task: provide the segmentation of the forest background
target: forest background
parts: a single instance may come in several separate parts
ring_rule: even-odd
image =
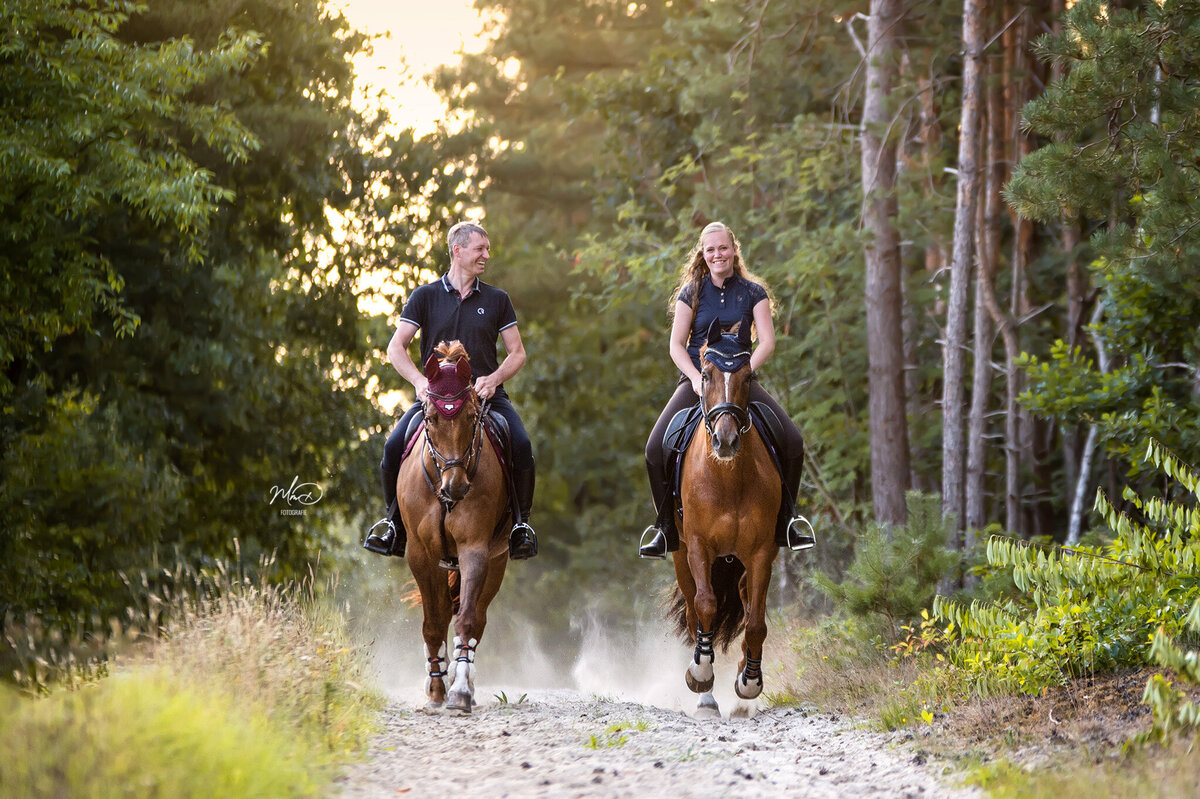
[[[1165,488],[1138,456],[1152,436],[1193,464],[1200,459],[1197,246],[1200,4],[1186,1],[1097,4],[788,0],[609,2],[602,0],[477,2],[491,23],[487,46],[435,78],[458,123],[420,137],[353,108],[350,57],[369,43],[317,0],[6,1],[0,14],[0,553],[0,616],[95,625],[171,580],[174,566],[275,555],[277,578],[362,564],[357,538],[378,514],[377,462],[391,422],[378,401],[402,382],[380,358],[397,315],[363,313],[365,299],[396,310],[424,271],[446,269],[445,231],[462,217],[482,218],[494,245],[491,279],[512,294],[531,360],[509,388],[533,437],[539,475],[535,521],[543,548],[507,601],[561,628],[585,608],[614,624],[628,623],[630,605],[649,608],[668,570],[631,563],[638,533],[651,519],[641,455],[646,435],[675,381],[666,349],[669,290],[702,225],[722,219],[739,235],[748,264],[773,288],[779,346],[761,378],[801,427],[809,449],[801,502],[820,535],[812,556],[781,558],[774,604],[802,616],[826,607],[803,579],[816,570],[840,580],[865,529],[905,523],[907,490],[938,494],[961,563],[943,588],[970,588],[985,533],[1073,543],[1100,521],[1089,513],[1098,486],[1119,505],[1122,485],[1150,494]],[[278,488],[315,482],[322,496],[303,516],[282,515]]]

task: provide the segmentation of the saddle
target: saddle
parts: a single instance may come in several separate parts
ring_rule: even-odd
[[[659,512],[656,523],[667,538],[669,552],[678,549],[678,534],[674,510],[677,501],[681,496],[682,458],[704,418],[699,401],[697,403],[676,413],[669,423],[663,438],[663,460],[669,493]],[[782,422],[769,406],[760,402],[751,402],[749,408],[751,421],[764,443],[780,478],[782,501],[776,527],[776,543],[781,546],[787,546],[786,530],[795,501],[784,482],[779,443],[786,439]],[[684,510],[680,502],[678,518],[682,519]]]
[[[486,436],[492,447],[500,464],[509,495],[511,519],[520,519],[512,467],[512,452],[511,433],[507,422],[501,414],[489,408],[483,426]],[[424,428],[424,417],[420,414],[415,414],[405,433],[405,444],[401,459],[401,463],[408,458]]]

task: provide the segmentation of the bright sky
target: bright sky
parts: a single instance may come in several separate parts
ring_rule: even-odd
[[[423,78],[439,65],[458,62],[460,52],[479,52],[483,47],[483,19],[468,0],[329,0],[330,8],[342,10],[352,27],[370,35],[386,35],[375,40],[372,55],[359,55],[354,61],[360,96],[373,95],[381,88],[392,98],[388,103],[396,128],[413,126],[419,135],[433,130],[444,112],[441,101]]]

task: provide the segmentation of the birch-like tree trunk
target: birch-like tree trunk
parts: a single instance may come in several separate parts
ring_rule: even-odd
[[[982,88],[983,10],[981,0],[965,0],[962,37],[964,48],[963,97],[958,148],[956,210],[952,251],[944,350],[942,504],[944,517],[953,516],[960,530],[964,520],[965,449],[964,444],[964,383],[969,284],[971,274],[973,242],[978,200],[978,161]],[[961,547],[961,537],[955,536],[952,546]]]
[[[906,519],[905,493],[909,484],[909,459],[904,384],[904,359],[902,321],[902,267],[895,219],[897,207],[895,194],[896,146],[894,138],[886,136],[892,119],[888,101],[896,73],[898,58],[899,21],[903,11],[903,0],[870,0],[866,61],[866,78],[861,145],[863,192],[862,223],[865,234],[864,250],[866,266],[865,293],[869,375],[869,422],[873,505],[876,520],[885,524],[902,524]]]
[[[991,352],[993,321],[986,299],[994,294],[993,282],[996,269],[999,234],[1000,190],[1004,169],[1004,114],[1002,89],[994,84],[987,93],[985,179],[982,187],[983,201],[979,203],[975,234],[976,262],[973,345],[973,377],[967,435],[967,458],[965,492],[965,547],[969,550],[974,546],[974,531],[986,525],[986,498],[987,414],[992,382]],[[994,75],[999,72],[993,57],[989,62],[989,69]]]

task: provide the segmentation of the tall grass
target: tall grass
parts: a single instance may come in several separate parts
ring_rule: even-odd
[[[144,623],[136,637],[117,624],[103,646],[92,640],[90,651],[118,649],[92,661],[44,654],[54,644],[27,658],[28,668],[16,674],[26,696],[9,689],[0,698],[0,786],[5,797],[323,796],[341,764],[362,750],[380,700],[367,686],[363,654],[348,642],[341,613],[320,600],[311,581],[281,587],[222,566],[213,573],[173,575],[172,588],[149,594],[146,607],[130,614]]]

